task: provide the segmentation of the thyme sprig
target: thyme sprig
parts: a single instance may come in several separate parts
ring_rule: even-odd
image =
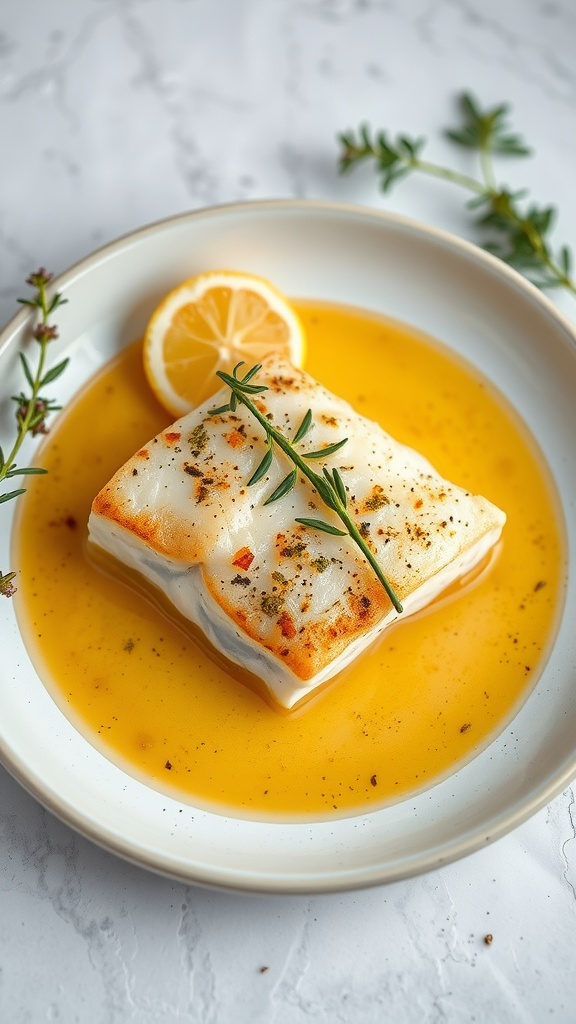
[[[230,402],[210,411],[209,416],[217,416],[236,409],[239,404],[244,405],[263,427],[266,440],[266,453],[248,482],[248,486],[252,486],[264,477],[271,465],[275,444],[295,466],[263,503],[268,505],[280,499],[290,492],[296,483],[299,471],[308,479],[326,506],[335,513],[345,528],[341,529],[322,519],[310,518],[295,518],[296,522],[308,528],[337,536],[348,536],[355,542],[370,565],[398,613],[403,611],[401,603],[347,509],[347,495],[343,478],[336,467],[329,471],[325,466],[321,475],[313,470],[306,462],[327,458],[334,454],[347,443],[348,438],[311,452],[297,452],[296,447],[313,426],[312,410],[308,410],[291,440],[260,412],[251,397],[262,394],[268,390],[266,385],[250,383],[261,368],[261,364],[254,365],[240,380],[236,374],[244,362],[239,362],[231,374],[217,370],[217,375],[231,390]]]
[[[524,209],[520,202],[527,197],[527,189],[513,191],[497,182],[492,159],[495,155],[521,157],[530,155],[531,151],[520,135],[510,131],[508,124],[510,109],[505,103],[483,111],[470,93],[460,95],[462,122],[458,128],[446,130],[446,136],[459,146],[479,151],[480,178],[476,178],[421,158],[427,141],[424,137],[412,138],[402,134],[393,139],[383,130],[373,133],[367,124],[361,125],[357,132],[348,131],[339,135],[340,147],[339,168],[343,173],[365,162],[373,162],[384,193],[412,172],[419,172],[453,183],[474,194],[467,208],[479,211],[476,219],[485,248],[524,274],[541,290],[561,286],[576,296],[576,282],[572,274],[572,254],[567,246],[561,246],[555,254],[548,239],[557,214],[555,206],[540,206],[530,202]]]
[[[37,290],[33,298],[22,298],[17,301],[39,311],[39,320],[32,334],[40,347],[35,370],[23,352],[19,353],[22,371],[30,392],[22,392],[10,398],[16,405],[15,415],[17,428],[14,443],[6,458],[0,447],[0,484],[15,477],[46,473],[42,468],[17,465],[16,458],[26,436],[30,433],[33,437],[46,433],[46,419],[50,413],[62,408],[52,400],[41,395],[41,390],[57,379],[66,368],[69,359],[63,360],[55,366],[46,371],[45,366],[49,344],[58,337],[58,329],[48,321],[53,312],[67,301],[58,293],[48,297],[48,286],[53,276],[42,267],[28,277],[26,283]],[[10,598],[16,591],[14,584],[16,572],[0,573],[0,594]],[[26,491],[23,486],[0,494],[0,504],[14,499]]]

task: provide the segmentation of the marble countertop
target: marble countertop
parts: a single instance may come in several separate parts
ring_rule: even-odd
[[[538,202],[553,202],[560,211],[554,237],[560,243],[576,243],[574,172],[576,161],[576,10],[569,0],[88,0],[3,0],[0,12],[0,137],[2,141],[0,209],[0,324],[12,315],[26,275],[41,264],[58,273],[100,245],[145,223],[209,204],[266,197],[301,197],[343,200],[395,210],[475,240],[475,230],[455,187],[417,177],[383,197],[368,167],[346,178],[338,176],[336,133],[363,122],[430,138],[430,156],[470,172],[473,156],[455,149],[441,131],[456,118],[456,95],[467,87],[485,104],[512,103],[515,125],[532,143],[534,157],[501,168],[511,185],[527,185]],[[363,892],[317,897],[261,897],[203,890],[149,874],[99,849],[51,816],[0,768],[0,1019],[8,1024],[51,1021],[102,1024],[190,1021],[196,1024],[299,1024],[303,1021],[406,1024],[576,1022],[576,808],[571,788],[524,825],[485,850],[431,874]],[[576,300],[559,291],[553,297],[568,316],[576,320]]]

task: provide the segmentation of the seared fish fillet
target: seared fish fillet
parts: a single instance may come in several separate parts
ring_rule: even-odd
[[[214,417],[208,412],[228,402],[231,391],[225,390],[172,425],[134,455],[94,499],[89,522],[90,541],[158,587],[179,612],[198,627],[218,651],[265,682],[274,700],[288,709],[356,658],[398,615],[374,573],[351,539],[312,530],[294,522],[297,517],[318,518],[341,525],[304,477],[289,494],[268,506],[263,504],[293,466],[277,451],[269,471],[255,486],[246,486],[266,451],[262,428],[245,407]],[[348,507],[409,615],[431,602],[441,591],[479,562],[500,537],[506,515],[491,503],[442,479],[423,456],[398,442],[283,358],[269,355],[256,379],[269,388],[255,399],[260,410],[289,437],[311,408],[314,426],[297,447],[301,453],[314,451],[348,437],[347,445],[331,456],[311,463],[318,472],[338,466],[348,493]]]

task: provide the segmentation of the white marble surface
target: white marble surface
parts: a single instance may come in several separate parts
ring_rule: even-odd
[[[503,175],[559,206],[558,240],[576,245],[574,170],[576,159],[576,9],[570,0],[55,0],[3,0],[0,9],[0,323],[11,317],[24,277],[41,263],[57,273],[107,240],[161,217],[209,204],[262,197],[297,196],[343,199],[393,209],[474,238],[456,190],[434,182],[413,179],[384,200],[368,171],[343,179],[337,176],[335,133],[362,120],[431,137],[430,154],[469,169],[469,159],[441,138],[441,127],[454,117],[454,95],[468,86],[487,104],[507,100],[514,105],[516,126],[533,142],[536,157],[504,166]],[[45,812],[0,768],[0,1021],[5,1022],[160,1022],[298,1024],[303,1021],[408,1024],[576,1021],[576,808],[571,788],[514,833],[479,853],[433,874],[370,891],[314,898],[268,898],[203,891],[148,874],[91,845]],[[576,319],[576,301],[558,294],[558,305]]]

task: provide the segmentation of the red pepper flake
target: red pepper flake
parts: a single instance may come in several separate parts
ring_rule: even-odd
[[[281,629],[282,636],[289,640],[293,639],[296,634],[296,630],[292,618],[288,612],[283,611],[277,622]]]
[[[233,559],[232,564],[244,570],[248,569],[252,563],[255,557],[248,547],[243,547],[235,554]]]
[[[148,459],[151,457],[147,448],[142,448],[136,453],[136,457],[145,458],[143,459]]]
[[[176,444],[180,439],[182,433],[176,432],[168,432],[164,434],[164,438],[168,444]]]
[[[414,504],[414,508],[416,509],[420,509],[423,505],[423,499],[419,498]]]

